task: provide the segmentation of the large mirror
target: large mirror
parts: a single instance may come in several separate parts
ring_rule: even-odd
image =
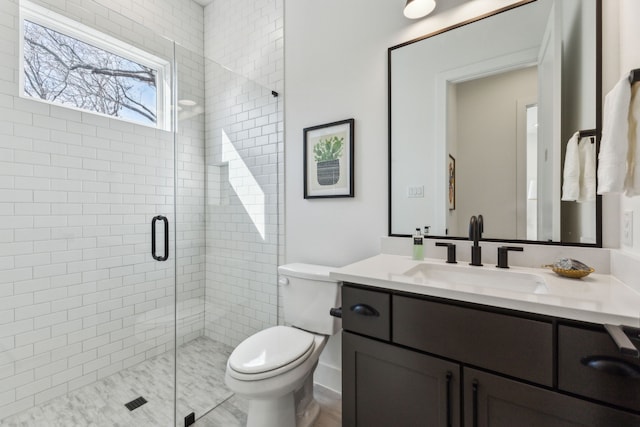
[[[590,188],[576,200],[563,200],[563,169],[568,140],[578,131],[583,174],[586,154],[587,176],[595,175],[595,164],[591,165],[599,147],[601,90],[600,54],[601,0],[532,0],[519,2],[508,8],[389,49],[390,203],[389,234],[397,236],[411,235],[417,227],[428,227],[432,237],[467,238],[469,220],[472,215],[482,214],[484,218],[484,239],[548,242],[560,244],[601,246],[601,201]]]

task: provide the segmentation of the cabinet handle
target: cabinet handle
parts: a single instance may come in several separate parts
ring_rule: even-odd
[[[342,318],[342,307],[339,307],[335,308],[331,308],[329,312],[330,315],[334,317],[341,318]]]
[[[637,358],[640,357],[640,352],[626,335],[622,327],[623,326],[619,326],[607,324],[603,325],[610,336],[622,354],[627,355],[633,356]]]
[[[447,424],[446,422],[447,427],[452,427],[452,413],[451,394],[452,372],[447,372],[446,377],[446,394],[447,392],[446,401],[446,410]]]
[[[581,363],[586,366],[595,370],[608,374],[627,378],[640,379],[640,367],[623,360],[608,356],[599,356],[589,356],[581,359]]]
[[[479,383],[478,380],[474,379],[472,383],[472,401],[473,407],[472,409],[473,427],[478,427],[478,387]]]
[[[377,310],[370,306],[366,304],[356,304],[352,306],[351,305],[350,310],[356,314],[366,316],[377,317],[381,316]]]

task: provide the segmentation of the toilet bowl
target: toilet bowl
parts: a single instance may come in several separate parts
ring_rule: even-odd
[[[313,374],[321,352],[327,342],[328,336],[312,334],[295,328],[284,326],[276,326],[262,331],[242,342],[231,355],[227,363],[225,382],[230,389],[240,396],[249,399],[249,406],[247,426],[256,427],[302,427],[311,426],[318,414],[319,407],[313,398]],[[257,343],[264,344],[264,339],[287,335],[286,341],[290,344],[292,351],[288,351],[283,354],[276,350],[274,354],[260,346],[253,346]],[[279,346],[277,338],[269,343],[286,351],[287,347]],[[298,332],[309,336],[298,336]]]
[[[328,278],[331,267],[302,264],[293,264],[279,267],[285,321],[289,319],[292,326],[274,326],[261,331],[247,338],[234,349],[227,362],[225,381],[230,390],[249,401],[247,427],[310,427],[319,414],[319,406],[313,397],[313,374],[322,351],[329,337],[340,330],[340,323],[329,316],[329,309],[339,304],[338,283]],[[304,330],[297,325],[305,325]]]

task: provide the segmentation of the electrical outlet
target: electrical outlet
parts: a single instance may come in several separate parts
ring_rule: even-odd
[[[424,186],[409,186],[411,187],[407,187],[407,197],[410,198],[423,198],[424,196]]]
[[[633,211],[625,211],[623,217],[623,244],[630,247],[633,246]]]

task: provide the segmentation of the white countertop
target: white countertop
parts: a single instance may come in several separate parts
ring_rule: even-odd
[[[583,279],[573,279],[560,277],[550,270],[541,268],[511,267],[507,272],[535,274],[543,278],[547,285],[539,292],[524,292],[466,284],[450,284],[428,280],[422,277],[413,277],[403,274],[422,263],[465,269],[469,271],[488,270],[501,271],[493,265],[473,267],[464,262],[453,265],[438,259],[426,259],[422,261],[415,261],[407,256],[381,254],[332,271],[330,277],[342,281],[386,289],[480,304],[588,322],[640,327],[640,294],[613,276],[593,273]]]

